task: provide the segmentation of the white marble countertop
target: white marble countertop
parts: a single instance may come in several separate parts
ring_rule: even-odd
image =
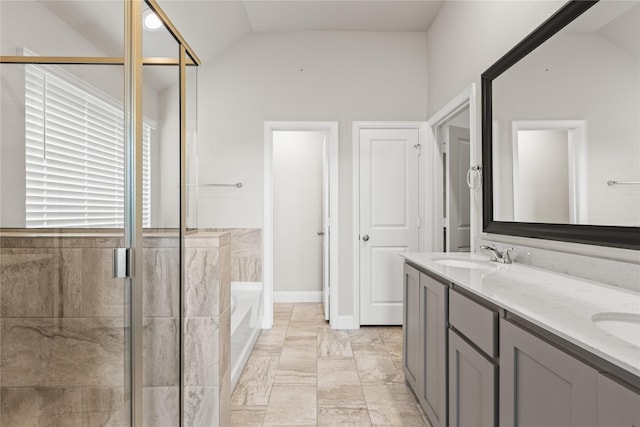
[[[415,265],[432,272],[459,286],[552,333],[640,377],[640,333],[635,344],[607,333],[592,321],[592,317],[601,313],[629,313],[640,316],[640,293],[622,288],[595,282],[516,263],[507,265],[489,261],[489,257],[482,254],[456,253],[403,253],[403,257]],[[436,261],[443,258],[481,261],[482,268],[473,269],[442,265]]]

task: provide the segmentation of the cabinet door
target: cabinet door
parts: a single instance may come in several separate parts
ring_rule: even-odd
[[[422,317],[421,321],[424,357],[422,361],[422,371],[423,377],[418,398],[429,420],[434,427],[443,427],[447,426],[447,335],[447,307],[448,287],[442,283],[421,272],[420,277],[421,287],[420,304],[422,308]]]
[[[598,427],[640,427],[640,395],[638,391],[634,391],[603,375],[601,373],[598,377]]]
[[[597,372],[581,362],[506,320],[501,319],[500,324],[500,426],[541,427],[547,426],[584,427],[595,426],[597,417]]]
[[[406,263],[404,266],[403,305],[404,310],[403,317],[403,369],[406,380],[413,389],[417,396],[420,392],[420,385],[419,383],[422,379],[422,373],[421,369],[422,363],[422,339],[420,329],[421,308],[420,307],[420,272]]]
[[[464,340],[453,330],[449,330],[449,426],[454,427],[496,427],[496,393],[497,371],[496,366],[488,359]]]

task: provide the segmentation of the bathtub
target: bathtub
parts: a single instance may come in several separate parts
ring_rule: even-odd
[[[234,389],[256,341],[260,332],[262,317],[262,292],[263,286],[261,282],[231,282],[231,389]]]

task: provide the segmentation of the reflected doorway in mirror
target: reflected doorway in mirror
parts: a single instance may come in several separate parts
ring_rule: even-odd
[[[513,220],[523,222],[587,224],[586,159],[586,122],[582,120],[537,120],[533,121],[512,121]]]

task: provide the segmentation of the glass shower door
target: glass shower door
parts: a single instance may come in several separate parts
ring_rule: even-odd
[[[180,425],[180,336],[181,326],[180,299],[181,285],[180,236],[179,137],[179,96],[174,87],[178,81],[178,68],[174,66],[144,66],[144,79],[150,82],[144,104],[144,116],[155,125],[150,130],[153,142],[150,153],[153,161],[149,172],[152,178],[150,208],[152,220],[144,229],[142,253],[144,260],[143,295],[143,403],[143,427],[172,427]]]
[[[72,0],[60,2],[22,0],[0,2],[0,103],[0,426],[50,425],[62,426],[130,425],[130,395],[128,386],[130,350],[127,338],[129,319],[129,279],[113,277],[113,248],[125,248],[125,140],[123,43],[125,2]]]
[[[143,30],[147,6],[157,8],[155,1],[72,0],[61,2],[23,0],[0,2],[0,319],[0,426],[48,425],[69,426],[136,425],[175,427],[182,422],[182,261],[186,220],[185,116],[180,61],[182,39],[171,24]],[[33,31],[34,26],[47,31]]]
[[[128,279],[113,277],[113,248],[124,248],[124,160],[123,67],[116,65],[1,64],[0,69],[2,88],[0,156],[2,178],[0,232],[0,426],[42,425],[81,426],[129,424],[127,377],[129,358],[127,336],[128,314]]]

